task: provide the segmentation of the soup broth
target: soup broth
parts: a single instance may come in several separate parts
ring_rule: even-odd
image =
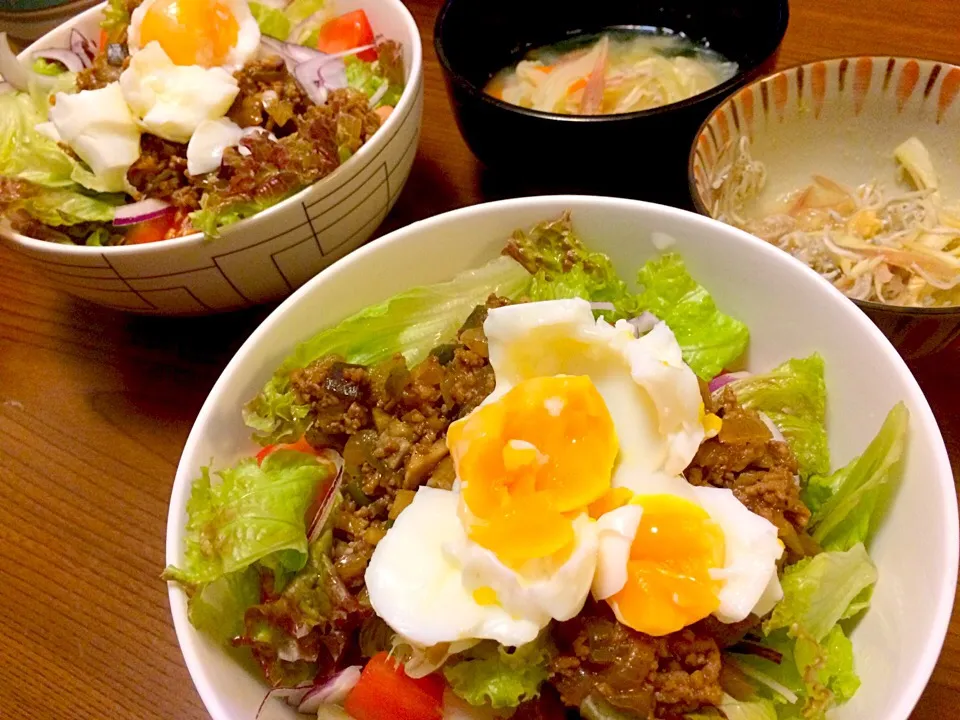
[[[735,75],[738,66],[711,49],[694,43],[684,36],[661,30],[647,29],[616,29],[597,34],[582,35],[528,52],[523,60],[500,71],[484,87],[487,94],[515,105],[540,111],[574,115],[618,114],[645,110],[681,101],[717,86]]]

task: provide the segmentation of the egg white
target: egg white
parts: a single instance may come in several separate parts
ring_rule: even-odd
[[[236,79],[222,68],[205,68],[197,66],[176,66],[155,40],[131,57],[129,65],[120,76],[119,82],[125,101],[145,131],[174,142],[187,143],[201,123],[223,117],[240,91]]]
[[[499,605],[514,617],[524,617],[537,625],[540,630],[552,620],[564,621],[574,617],[580,612],[589,593],[596,565],[598,542],[595,522],[584,514],[573,521],[574,547],[565,557],[541,559],[527,562],[521,568],[513,569],[502,563],[495,553],[472,542],[465,536],[444,546],[447,553],[461,563],[464,584],[468,591],[488,587],[496,592]]]
[[[215,120],[205,120],[199,124],[190,139],[187,148],[187,173],[194,176],[214,171],[220,167],[225,150],[230,147],[238,146],[243,135],[243,130],[227,118],[220,118]]]
[[[479,605],[463,582],[463,570],[454,557],[443,549],[445,544],[461,544],[467,539],[457,514],[458,495],[450,491],[421,487],[410,505],[403,510],[376,548],[365,573],[365,581],[371,604],[377,614],[397,633],[424,647],[472,639],[492,639],[505,645],[520,645],[535,639],[540,629],[538,623],[522,615],[514,617],[499,605]]]
[[[261,33],[258,25],[250,10],[249,5],[245,0],[220,0],[227,6],[237,23],[238,29],[237,41],[229,52],[225,62],[220,67],[231,73],[239,69],[253,58],[257,51],[261,41]],[[144,17],[157,0],[145,0],[133,11],[128,29],[128,46],[131,57],[142,49],[140,42],[140,28]]]

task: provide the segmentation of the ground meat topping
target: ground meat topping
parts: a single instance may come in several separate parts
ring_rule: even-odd
[[[663,718],[690,712],[704,706],[718,704],[723,696],[720,681],[721,662],[720,649],[714,639],[687,629],[662,637],[652,637],[632,630],[616,621],[606,604],[590,602],[575,619],[554,626],[553,633],[559,652],[552,664],[552,681],[565,705],[578,708],[593,695],[593,703],[607,703],[616,708],[637,714],[640,718]]]
[[[343,453],[345,474],[343,503],[334,517],[333,563],[344,583],[353,590],[363,587],[363,574],[374,549],[400,511],[412,501],[415,489],[423,485],[450,489],[456,474],[446,446],[445,433],[450,423],[474,409],[494,388],[493,372],[488,361],[486,340],[482,326],[488,307],[500,307],[509,301],[491,296],[486,306],[478,308],[459,330],[455,344],[437,347],[426,359],[410,370],[400,354],[371,367],[349,364],[340,357],[329,355],[291,374],[291,384],[300,402],[310,405],[312,424],[305,438],[315,446],[332,447]]]
[[[142,134],[141,139],[141,155],[127,171],[127,180],[138,192],[141,199],[146,197],[164,199],[180,209],[193,210],[200,208],[201,188],[194,186],[187,172],[186,145],[169,141],[150,134]]]
[[[805,529],[811,513],[800,498],[797,478],[797,461],[787,443],[775,441],[758,414],[739,405],[733,392],[727,387],[712,410],[722,418],[723,424],[718,436],[704,441],[684,474],[692,485],[729,488],[747,508],[777,526],[780,538],[787,547],[792,561],[816,551]]]

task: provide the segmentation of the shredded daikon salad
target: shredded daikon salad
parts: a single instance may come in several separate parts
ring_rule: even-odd
[[[515,105],[540,111],[575,115],[618,114],[644,110],[684,100],[725,82],[737,72],[737,64],[725,60],[722,56],[679,35],[658,31],[617,29],[598,34],[582,35],[560,43],[531,51],[524,60],[497,73],[484,89],[486,93]]]
[[[941,198],[939,180],[927,148],[915,136],[908,139],[893,151],[899,174],[897,186],[889,189],[876,180],[850,188],[822,175],[813,175],[811,184],[778,197],[772,212],[758,212],[755,201],[766,186],[767,171],[763,163],[752,158],[749,140],[743,136],[734,150],[732,161],[715,172],[712,185],[715,195],[711,216],[749,232],[786,251],[816,270],[850,298],[896,306],[923,307],[947,307],[960,304],[960,203]]]

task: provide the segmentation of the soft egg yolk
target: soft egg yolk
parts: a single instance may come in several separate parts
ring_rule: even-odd
[[[551,376],[522,381],[497,401],[484,405],[450,427],[447,440],[461,484],[461,500],[470,539],[495,553],[502,562],[515,567],[531,559],[550,557],[571,547],[574,540],[573,519],[610,489],[613,466],[619,449],[612,418],[600,393],[587,376]]]
[[[671,494],[633,498],[644,510],[629,555],[626,585],[607,600],[615,607],[622,622],[635,630],[654,636],[662,636],[681,629],[708,616],[719,608],[720,583],[711,578],[709,570],[723,567],[725,547],[723,532],[701,506]]]
[[[140,27],[139,47],[145,47],[149,42],[157,41],[175,65],[197,65],[208,67],[223,65],[231,49],[236,45],[239,30],[237,21],[227,4],[218,0],[155,0],[143,16]]]

